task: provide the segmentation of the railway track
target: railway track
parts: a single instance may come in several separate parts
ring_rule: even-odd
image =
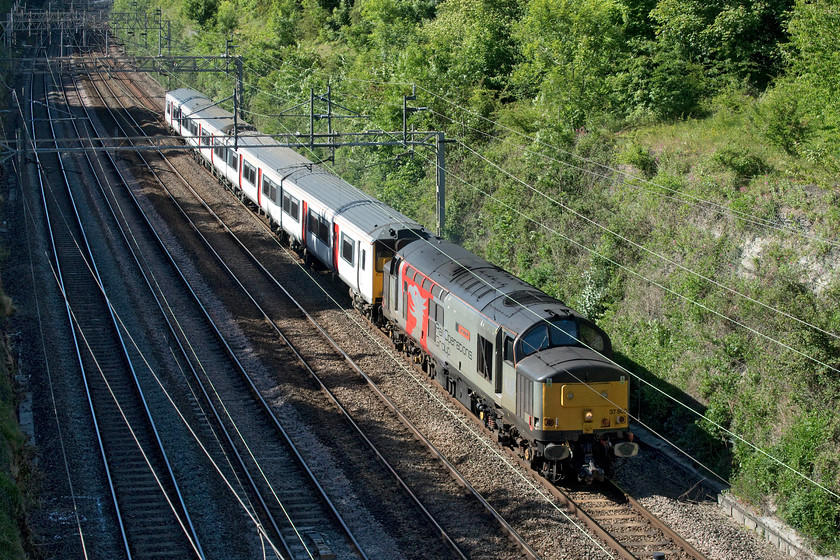
[[[67,315],[74,337],[79,369],[83,377],[101,455],[107,475],[113,510],[126,556],[134,558],[178,558],[201,557],[201,548],[160,440],[137,379],[133,361],[113,312],[88,239],[99,232],[91,232],[85,227],[74,198],[74,183],[67,175],[76,171],[59,154],[41,154],[38,158],[41,199],[47,216],[55,274],[65,300]],[[60,84],[49,82],[50,76],[46,75],[42,84],[31,78],[30,129],[33,140],[47,133],[56,138],[53,114]]]
[[[657,521],[654,517],[647,514],[649,521],[639,521],[639,515],[632,513],[613,499],[602,496],[600,501],[594,498],[598,494],[586,493],[577,493],[580,503],[575,503],[572,497],[566,495],[560,499],[569,505],[570,510],[581,515],[599,536],[609,543],[621,558],[647,557],[661,553],[683,558],[703,558],[699,553]],[[589,515],[583,512],[582,503],[588,504],[586,510],[591,510]],[[623,503],[633,502],[624,496]],[[668,534],[667,539],[661,536],[664,532]],[[621,508],[620,513],[614,508]],[[615,539],[612,534],[620,536]],[[636,504],[637,511],[641,508]],[[558,497],[563,495],[558,492]]]
[[[661,554],[677,558],[704,558],[699,552],[660,522],[631,498],[622,493],[617,498],[614,492],[590,492],[576,491],[572,494],[562,492],[543,481],[546,488],[596,532],[600,538],[604,539],[620,558],[643,558]]]
[[[273,326],[275,332],[293,352],[319,386],[344,415],[350,424],[354,426],[360,438],[366,442],[371,452],[415,503],[417,507],[426,517],[433,530],[439,533],[457,557],[466,558],[465,554],[446,531],[411,490],[410,486],[417,486],[416,482],[407,482],[385,458],[383,453],[378,449],[353,420],[347,410],[341,406],[307,360],[285,336],[281,330],[268,318],[272,316],[282,316],[288,313],[290,309],[288,305],[282,310],[276,306],[260,307],[254,294],[263,293],[276,288],[273,277],[262,277],[262,282],[268,281],[268,283],[256,287],[252,283],[248,286],[238,278],[242,275],[235,272],[247,267],[241,256],[242,246],[231,248],[219,248],[219,241],[215,242],[216,249],[212,247],[208,238],[217,236],[211,234],[201,236],[211,249],[218,262],[223,265],[228,273],[247,295],[250,300],[261,309],[262,316]],[[537,557],[508,526],[506,530],[529,557]],[[432,454],[425,459],[425,463],[432,462],[438,466],[439,455],[432,447]],[[174,201],[178,198],[170,186],[167,190],[168,194]],[[342,368],[339,377],[346,382],[347,371]],[[421,436],[418,432],[409,434],[408,439]],[[253,265],[259,263],[251,256],[247,259]],[[435,466],[427,467],[427,472],[437,470]],[[496,520],[504,526],[504,520],[497,516]],[[469,486],[465,479],[460,479],[462,484]],[[399,452],[389,451],[391,457]],[[492,516],[493,509],[486,504]],[[197,196],[194,190],[189,196]],[[210,210],[208,205],[204,205],[205,210]],[[192,222],[197,231],[199,226]],[[187,186],[185,181],[181,186]],[[187,212],[181,212],[185,217]],[[224,238],[230,238],[225,234]]]
[[[256,394],[249,382],[245,366],[237,357],[238,344],[231,341],[206,311],[205,304],[189,285],[188,275],[176,267],[176,274],[183,279],[193,301],[173,300],[171,295],[160,294],[154,299],[168,302],[160,309],[183,356],[197,391],[202,396],[205,413],[214,419],[221,435],[238,463],[240,478],[246,480],[251,492],[247,497],[239,497],[244,506],[258,510],[251,513],[263,536],[274,543],[274,554],[284,558],[303,558],[328,557],[335,554],[342,558],[366,557],[324,493],[277,418],[260,398],[257,405],[249,395]],[[192,306],[202,308],[204,324],[199,327],[193,319],[189,334],[183,328],[184,318],[174,311]],[[133,203],[136,213],[140,208],[134,199],[115,202],[124,214]],[[154,292],[156,287],[150,282],[149,288]],[[168,254],[171,264],[177,262]]]

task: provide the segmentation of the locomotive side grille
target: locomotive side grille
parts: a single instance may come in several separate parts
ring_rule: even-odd
[[[529,379],[518,373],[517,374],[516,412],[516,415],[520,417],[524,418],[533,414],[533,380]]]

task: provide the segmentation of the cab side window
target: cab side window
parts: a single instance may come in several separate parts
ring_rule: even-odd
[[[477,371],[488,381],[492,380],[493,350],[493,343],[482,336],[478,334],[477,339]]]
[[[506,335],[504,338],[503,355],[503,359],[510,364],[514,364],[514,340]]]

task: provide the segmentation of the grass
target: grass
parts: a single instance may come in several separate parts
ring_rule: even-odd
[[[825,363],[840,364],[840,344],[835,340],[723,288],[727,286],[830,332],[840,332],[840,281],[836,264],[840,259],[836,245],[812,239],[815,235],[834,240],[840,231],[840,195],[831,172],[769,139],[761,100],[734,89],[707,101],[705,117],[624,128],[608,126],[566,133],[540,125],[531,104],[514,104],[499,113],[504,121],[574,154],[559,154],[534,143],[527,154],[497,142],[464,140],[510,172],[563,203],[550,202],[454,145],[447,152],[449,237],[564,300],[591,313],[610,334],[624,364],[636,374],[704,413],[709,419],[783,460],[796,462],[802,472],[839,492],[840,384],[835,373],[801,356],[815,356]],[[796,483],[738,439],[647,388],[633,398],[636,413],[668,434],[708,466],[731,479],[735,490],[758,506],[788,500],[793,506],[774,512],[809,536],[820,550],[837,552],[836,528],[840,522],[840,504],[801,479]],[[429,224],[431,171],[412,164],[387,165],[386,157],[355,152],[341,162],[356,184],[386,198],[414,218]],[[338,66],[335,57],[354,57],[353,51],[321,43],[283,52],[297,61],[292,67],[309,64],[307,47],[326,58],[326,67]],[[276,89],[298,87],[303,73],[276,70]],[[634,171],[637,176],[623,181],[592,164],[592,160]],[[380,91],[357,83],[352,95],[379,99]],[[273,97],[263,94],[257,112],[277,113]],[[619,235],[615,236],[572,215],[571,208]],[[825,416],[803,427],[798,422],[816,408]],[[768,338],[796,347],[802,354],[793,353]],[[802,445],[814,447],[813,460],[801,452]],[[820,514],[806,520],[809,505]],[[538,158],[536,151],[549,152],[553,159]],[[477,191],[492,193],[499,203]]]

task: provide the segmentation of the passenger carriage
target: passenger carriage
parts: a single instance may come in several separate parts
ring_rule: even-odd
[[[261,210],[288,238],[291,246],[335,273],[349,287],[355,305],[373,318],[382,298],[384,263],[390,260],[399,240],[429,236],[419,224],[325,170],[291,149],[276,146],[276,141],[249,131],[239,134],[237,150],[230,135],[233,128],[233,115],[194,90],[184,88],[169,92],[166,97],[165,121],[190,144],[199,147],[200,156],[231,185]]]

